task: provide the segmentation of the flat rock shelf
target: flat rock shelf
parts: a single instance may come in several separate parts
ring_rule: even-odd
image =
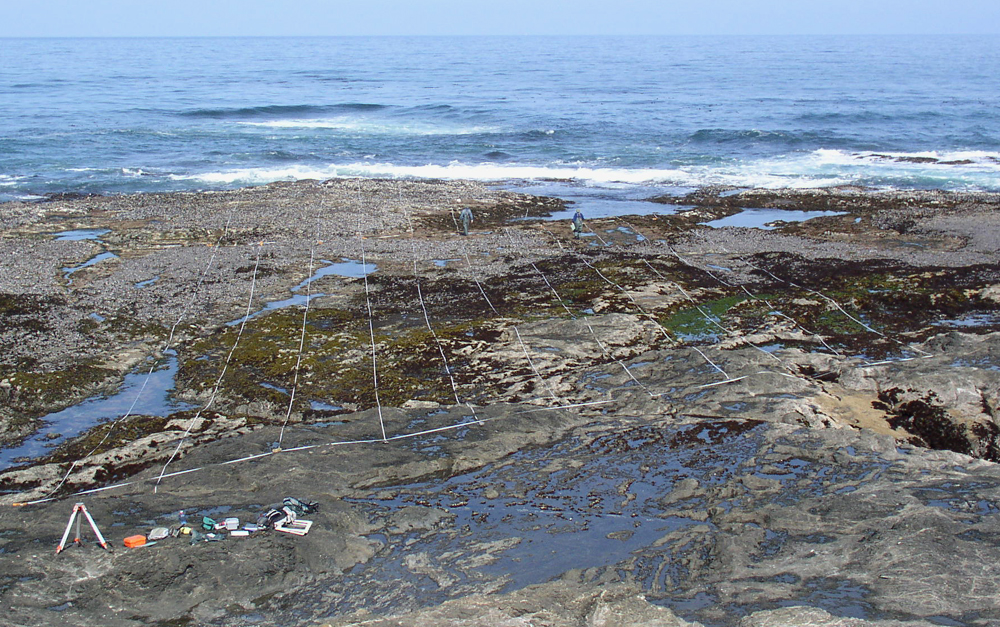
[[[340,179],[276,184],[232,191],[77,197],[0,206],[0,602],[13,625],[552,625],[996,625],[1000,590],[1000,196],[927,191],[703,189],[683,197],[656,198],[671,210],[586,217],[584,238],[569,230],[573,203],[476,183]],[[288,495],[318,502],[307,536],[264,531],[210,543],[169,536],[143,548],[125,549],[123,538],[205,517],[250,520]],[[84,545],[54,552],[75,504],[83,501],[115,551],[103,552],[84,525]],[[475,214],[469,235],[460,235],[457,216],[465,206]],[[767,224],[725,217],[766,214]]]

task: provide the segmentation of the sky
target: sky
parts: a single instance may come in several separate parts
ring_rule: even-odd
[[[728,34],[766,35],[863,34],[1000,34],[1000,0],[346,0],[63,0],[0,0],[0,37],[299,36],[386,35],[705,35]]]

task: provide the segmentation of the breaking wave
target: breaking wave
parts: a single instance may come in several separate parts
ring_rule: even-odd
[[[496,133],[500,130],[496,125],[483,123],[479,113],[461,110],[449,104],[427,104],[412,106],[402,106],[367,103],[343,103],[330,105],[274,105],[240,108],[200,109],[180,113],[183,117],[227,121],[245,127],[281,130],[330,131],[349,134],[382,136],[465,135]]]
[[[986,190],[1000,189],[1000,153],[943,153],[933,157],[915,153],[854,153],[838,150],[818,150],[802,154],[793,159],[784,157],[754,160],[724,165],[681,164],[673,167],[633,168],[598,167],[573,164],[540,165],[490,162],[473,164],[457,162],[442,164],[405,165],[392,163],[360,162],[312,166],[308,165],[250,168],[174,176],[173,180],[192,180],[211,185],[236,185],[259,184],[282,180],[317,179],[357,177],[423,179],[467,179],[487,182],[539,180],[571,181],[582,184],[601,186],[622,184],[632,186],[696,186],[715,185],[768,188],[811,188],[853,184],[887,188],[902,187],[938,187],[943,189]]]
[[[335,114],[349,112],[367,112],[390,108],[386,105],[367,103],[344,103],[332,105],[269,105],[253,107],[231,108],[198,109],[180,112],[179,116],[193,118],[222,119],[240,120],[266,118],[291,118],[303,116],[321,116],[327,114]]]
[[[351,176],[476,179],[486,181],[557,179],[598,186],[711,185],[801,187],[849,184],[885,187],[1000,191],[998,97],[983,81],[980,58],[992,52],[991,42],[919,38],[856,48],[850,39],[786,41],[762,40],[616,41],[617,55],[594,54],[607,39],[562,40],[555,49],[550,40],[424,40],[326,38],[248,49],[246,59],[234,64],[230,45],[221,39],[196,48],[170,40],[135,40],[128,43],[144,59],[173,58],[177,63],[138,70],[129,54],[103,58],[91,41],[76,41],[86,62],[52,67],[46,78],[37,78],[37,59],[61,53],[63,44],[35,39],[11,49],[4,61],[13,70],[7,116],[0,116],[0,173],[28,175],[28,179],[0,178],[4,193],[117,193],[209,188],[300,178]],[[921,81],[885,81],[886,76],[910,76],[919,67]],[[46,87],[58,86],[60,98],[50,98]],[[817,66],[825,69],[824,81],[814,81]],[[621,58],[628,58],[629,72],[621,73]]]
[[[350,117],[336,117],[330,118],[273,120],[258,122],[242,121],[240,125],[273,129],[306,129],[310,130],[323,129],[361,135],[411,135],[415,136],[428,135],[469,135],[495,133],[499,129],[489,126],[465,126],[426,122],[415,120],[369,120]]]

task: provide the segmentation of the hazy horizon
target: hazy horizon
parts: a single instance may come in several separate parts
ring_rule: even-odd
[[[936,0],[840,0],[828,3],[803,3],[798,0],[707,0],[701,3],[648,0],[624,0],[613,5],[597,0],[509,0],[489,6],[457,0],[371,0],[363,4],[332,3],[325,0],[299,0],[276,7],[265,0],[218,0],[208,3],[191,0],[172,0],[140,7],[124,0],[93,0],[84,4],[73,0],[41,0],[6,11],[0,27],[0,37],[269,37],[352,36],[470,36],[731,35],[1000,35],[1000,4],[992,0],[956,0],[946,5]]]

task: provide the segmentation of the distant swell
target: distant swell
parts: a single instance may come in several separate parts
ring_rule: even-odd
[[[239,108],[197,109],[181,112],[179,116],[194,118],[247,120],[260,119],[291,118],[305,116],[318,116],[351,112],[375,111],[390,108],[386,105],[363,103],[343,103],[334,105],[273,105]]]
[[[809,133],[785,131],[743,130],[717,129],[701,129],[689,136],[688,140],[693,143],[716,144],[761,145],[796,146],[806,143],[823,143],[833,138],[822,137],[814,133]]]
[[[866,110],[857,112],[815,112],[802,114],[797,117],[796,121],[808,123],[823,124],[857,125],[878,123],[883,124],[899,124],[904,122],[917,123],[928,123],[942,118],[946,115],[940,111],[916,111],[907,113]]]

